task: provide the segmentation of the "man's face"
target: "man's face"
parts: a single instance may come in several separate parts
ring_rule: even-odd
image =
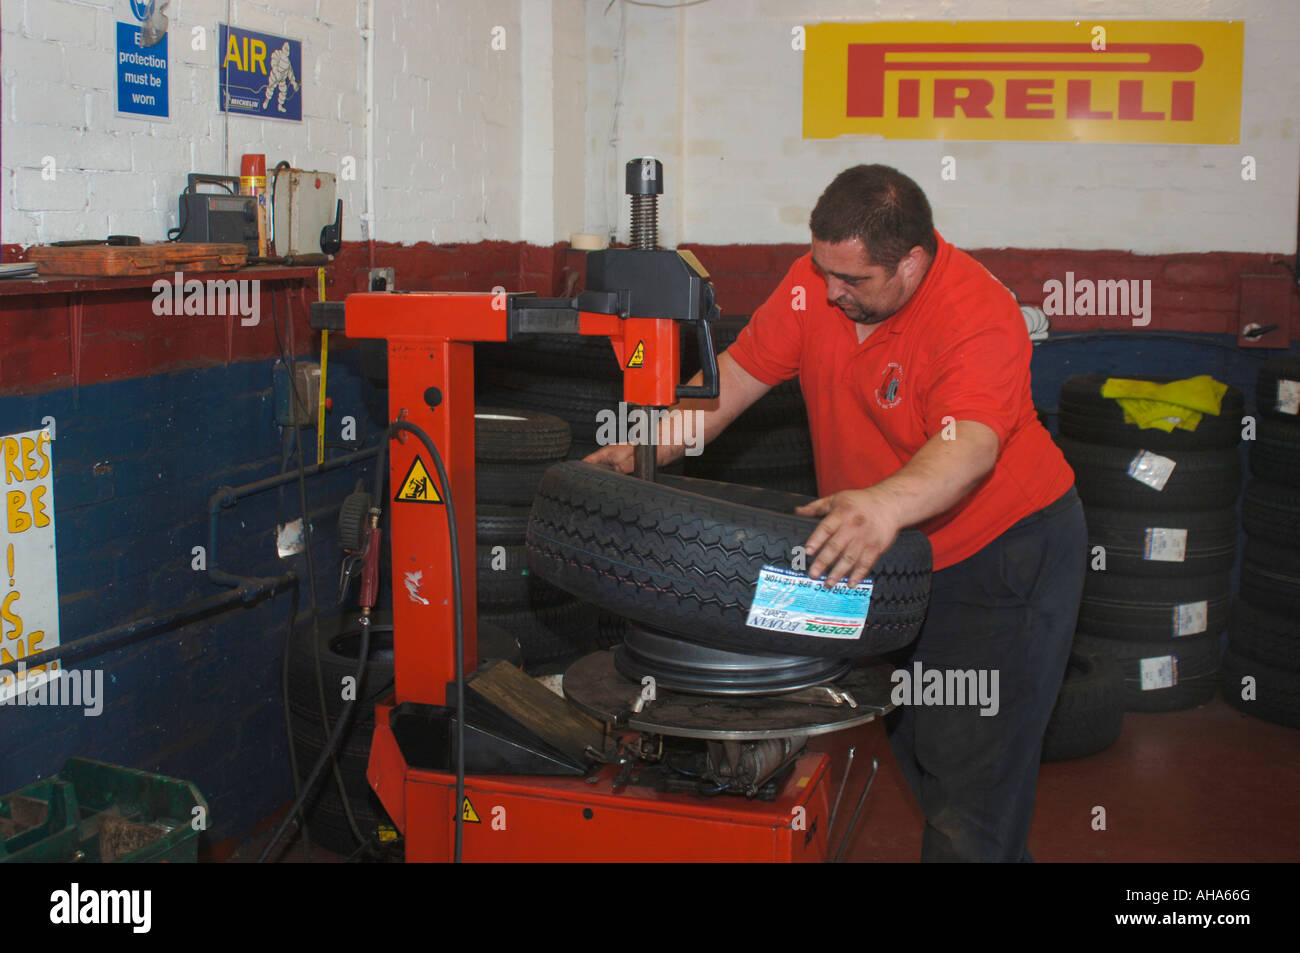
[[[840,308],[851,321],[864,324],[874,324],[884,321],[903,307],[919,285],[929,263],[929,256],[919,248],[914,248],[900,263],[892,274],[886,269],[873,263],[860,239],[855,238],[836,243],[825,242],[812,238],[812,262],[816,271],[826,281],[828,302]]]

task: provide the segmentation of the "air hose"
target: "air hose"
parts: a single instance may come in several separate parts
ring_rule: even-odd
[[[464,817],[460,809],[465,797],[464,728],[465,694],[463,607],[461,599],[461,570],[455,513],[449,478],[442,458],[432,440],[422,428],[408,421],[398,420],[389,426],[388,438],[393,440],[400,431],[410,432],[423,443],[433,461],[446,505],[451,554],[454,618],[454,640],[456,699],[456,777],[454,862],[461,862],[462,854]],[[264,862],[310,794],[336,749],[350,720],[356,701],[348,701],[296,801],[259,857],[259,862]],[[369,656],[370,625],[367,612],[362,619],[360,655],[355,680],[359,685]],[[375,507],[382,498],[383,476],[386,466],[387,441],[382,441],[377,465]]]
[[[306,782],[298,792],[293,805],[258,858],[259,864],[266,860],[310,795],[326,766],[332,764],[334,755],[345,731],[350,723],[356,703],[355,697],[346,702]],[[361,634],[358,667],[354,675],[353,685],[362,685],[365,668],[369,660],[370,632],[371,621],[368,607],[363,607],[363,612],[359,621]],[[377,517],[383,490],[383,480],[387,467],[387,440],[380,440],[376,463],[376,494],[371,513]],[[346,807],[346,792],[340,785],[340,793]],[[290,740],[292,760],[292,736]],[[373,557],[378,560],[378,552]],[[293,770],[296,778],[296,765]]]

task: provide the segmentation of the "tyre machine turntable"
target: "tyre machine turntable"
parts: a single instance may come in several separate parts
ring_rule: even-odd
[[[805,750],[807,737],[854,727],[889,712],[889,667],[806,666],[805,661],[714,651],[635,624],[621,653],[599,651],[576,662],[563,677],[567,702],[502,662],[464,680],[465,724],[455,719],[458,660],[470,671],[477,657],[476,623],[473,341],[523,342],[540,333],[608,336],[624,373],[624,399],[631,405],[662,409],[685,397],[716,398],[719,378],[707,322],[718,314],[707,274],[691,254],[657,249],[656,201],[662,190],[662,166],[654,159],[633,159],[627,165],[634,247],[588,253],[586,290],[573,299],[541,299],[530,294],[364,293],[311,307],[311,326],[387,341],[390,419],[422,427],[445,463],[446,481],[417,506],[403,498],[402,487],[421,466],[432,482],[432,450],[393,429],[389,449],[395,681],[393,694],[377,706],[368,778],[401,833],[408,861],[823,861],[828,857],[828,837],[852,762],[847,765],[832,809],[829,757]],[[695,326],[704,383],[680,385],[679,321]],[[451,529],[443,492],[453,497],[459,565],[472,567],[454,589]],[[636,476],[654,480],[655,446],[636,447]],[[654,692],[635,677],[641,665],[659,673]],[[875,774],[874,765],[840,849],[849,837]],[[455,653],[457,607],[468,607],[461,619],[462,658]],[[457,751],[464,753],[463,795],[458,798]],[[412,577],[420,583],[419,598],[403,598]],[[772,681],[771,663],[786,673]]]

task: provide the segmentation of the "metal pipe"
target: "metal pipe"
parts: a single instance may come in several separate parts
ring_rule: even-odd
[[[878,770],[878,758],[873,757],[871,771],[863,791],[858,801],[848,827],[832,862],[839,862],[848,844],[850,838],[859,823],[861,812]]]
[[[223,486],[213,493],[208,502],[209,526],[209,542],[207,556],[207,574],[212,583],[233,587],[242,586],[255,580],[225,572],[218,567],[219,514],[221,509],[232,506],[241,498],[281,486],[297,480],[299,476],[298,470],[235,487]],[[303,475],[307,476],[338,468],[379,454],[379,447],[374,447],[327,460],[323,463],[304,468]]]
[[[182,619],[201,616],[237,602],[252,602],[283,587],[297,583],[296,573],[290,572],[280,576],[249,580],[240,587],[213,597],[183,604],[167,612],[155,614],[24,657],[20,661],[29,669],[70,655],[76,657],[92,654],[99,654],[151,631]]]
[[[656,472],[657,442],[654,438],[634,447],[634,465],[633,476],[651,482],[655,480]],[[645,411],[652,420],[656,419],[648,407]]]
[[[850,746],[848,753],[847,760],[835,800],[832,807],[827,828],[828,839],[834,829],[834,825],[845,789],[852,769],[856,750],[855,746]]]
[[[238,576],[216,569],[217,516],[221,507],[233,505],[239,498],[279,486],[299,478],[296,471],[236,487],[221,487],[209,500],[210,525],[208,555],[208,574],[214,582],[232,587],[227,593],[182,604],[168,611],[154,614],[23,657],[21,661],[29,669],[60,659],[99,653],[180,620],[200,616],[240,602],[248,604],[297,582],[297,574],[290,572],[271,577],[248,577]],[[380,448],[374,447],[329,460],[307,469],[312,473],[333,469],[377,455]]]

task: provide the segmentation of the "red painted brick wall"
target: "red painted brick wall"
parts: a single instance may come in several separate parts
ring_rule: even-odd
[[[1151,280],[1152,323],[1143,330],[1187,331],[1237,334],[1241,275],[1287,275],[1279,260],[1292,262],[1279,254],[1210,253],[1187,255],[1138,255],[1117,251],[977,249],[969,252],[1015,293],[1022,303],[1040,305],[1044,299],[1043,283],[1051,279],[1064,281],[1067,270],[1073,272],[1076,280]],[[765,300],[794,260],[808,249],[805,245],[724,246],[688,245],[711,273],[722,312],[734,314],[750,313]],[[1052,319],[1054,330],[1075,331],[1107,328],[1133,329],[1129,318],[1059,315]],[[1300,337],[1300,296],[1292,286],[1288,318],[1294,337]]]
[[[299,354],[316,352],[319,343],[307,323],[307,302],[315,299],[314,281],[279,284],[263,282],[259,326],[244,328],[224,317],[154,316],[151,288],[83,294],[79,347],[68,295],[5,295],[0,285],[0,395],[40,393],[70,387],[237,361],[268,359],[278,354],[271,300],[273,288],[284,342]],[[566,260],[576,257],[561,246],[542,248],[504,241],[459,245],[413,245],[375,244],[375,264],[396,268],[398,289],[450,291],[531,290],[543,295],[559,293],[578,278],[565,270]],[[369,249],[364,243],[347,243],[327,270],[326,296],[335,300],[368,287]],[[23,247],[4,246],[3,261],[24,260]],[[331,348],[345,348],[356,344],[336,335]]]
[[[1151,279],[1152,320],[1145,330],[1238,333],[1242,275],[1285,275],[1281,255],[1228,253],[1184,255],[1139,255],[1118,251],[979,249],[971,253],[1026,304],[1041,304],[1044,282],[1073,272],[1076,280]],[[265,359],[276,353],[269,298],[263,298],[261,327],[235,329],[228,351],[223,320],[153,316],[150,291],[145,290],[86,296],[81,333],[81,381],[114,380],[231,360]],[[546,296],[569,296],[582,284],[585,256],[562,245],[539,247],[510,241],[449,245],[376,243],[375,264],[397,269],[397,289],[450,291],[527,290]],[[38,392],[72,384],[75,354],[66,298],[59,296],[6,296],[0,291],[0,393]],[[687,245],[711,272],[723,314],[745,314],[759,307],[806,245]],[[366,243],[347,243],[327,270],[327,296],[336,299],[366,288],[371,253]],[[314,350],[314,337],[307,326],[305,303],[313,291],[292,294],[292,337],[298,353]],[[1130,318],[1062,316],[1052,319],[1055,330],[1132,329]],[[1300,338],[1300,296],[1291,285],[1288,313],[1275,318],[1289,327],[1293,338]],[[5,245],[2,256],[5,261],[22,260],[23,248]]]

